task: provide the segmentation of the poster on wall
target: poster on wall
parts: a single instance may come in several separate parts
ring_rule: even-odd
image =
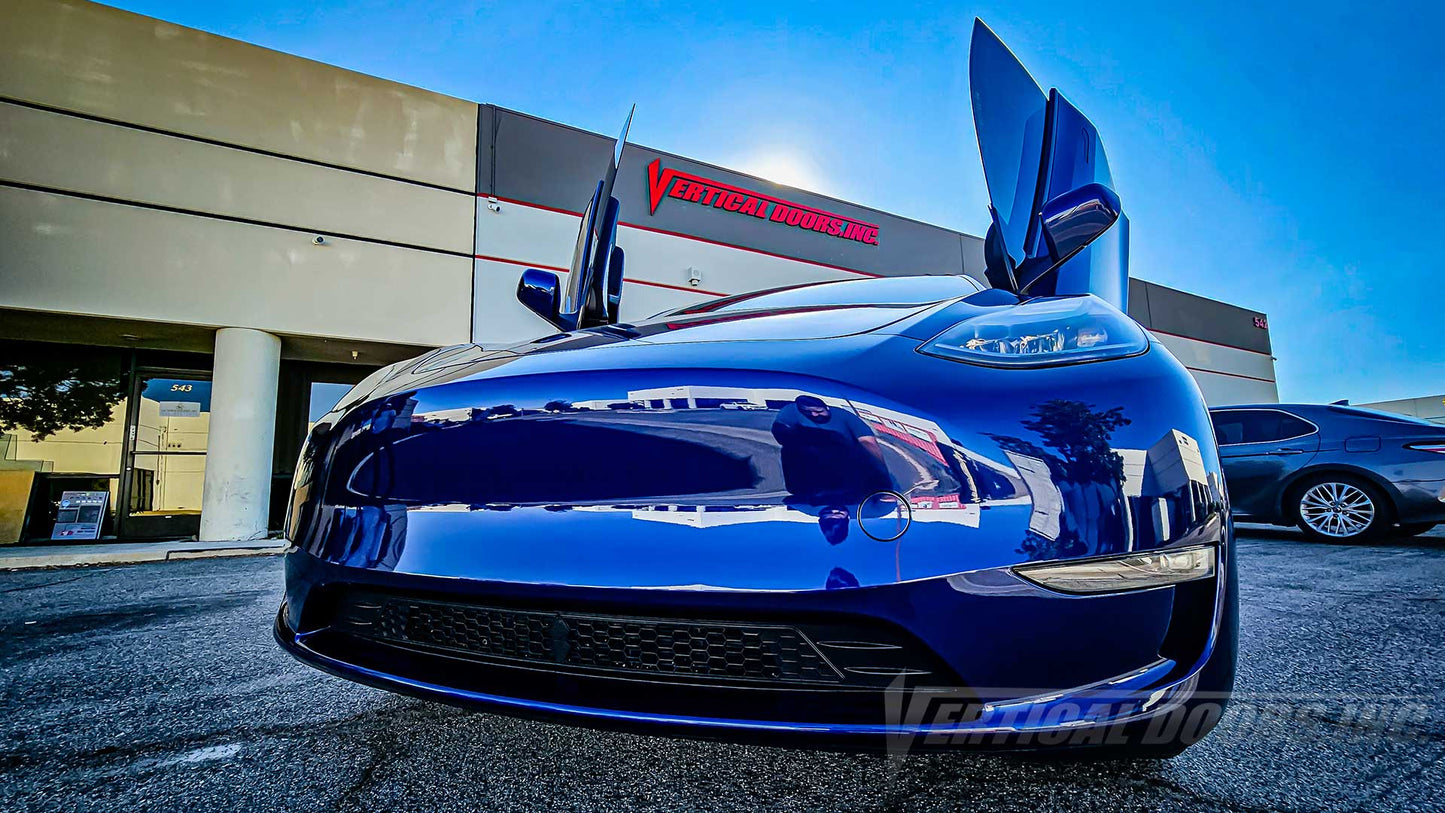
[[[200,402],[188,401],[162,401],[159,405],[159,417],[199,417],[202,411]]]
[[[109,496],[108,491],[64,491],[62,495],[51,539],[95,540],[99,538]]]

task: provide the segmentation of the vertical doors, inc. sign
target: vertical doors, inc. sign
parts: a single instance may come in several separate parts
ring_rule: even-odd
[[[824,210],[670,168],[663,168],[658,158],[647,166],[650,214],[655,214],[660,204],[667,198],[756,218],[764,222],[818,233],[835,238],[876,246],[879,241],[879,226]]]

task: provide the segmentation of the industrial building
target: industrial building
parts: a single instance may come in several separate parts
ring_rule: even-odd
[[[255,538],[279,527],[292,467],[309,422],[371,369],[439,346],[469,342],[498,347],[533,338],[550,328],[515,301],[514,290],[523,268],[566,272],[581,214],[611,147],[611,138],[487,104],[454,98],[80,0],[11,0],[0,28],[0,443],[0,544],[57,538]],[[876,276],[984,273],[980,238],[629,143],[617,184],[628,277],[624,321],[704,299],[797,283]],[[1135,279],[1130,284],[1130,311],[1189,367],[1212,404],[1277,401],[1266,315]]]

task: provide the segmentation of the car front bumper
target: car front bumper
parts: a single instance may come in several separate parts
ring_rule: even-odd
[[[500,713],[646,732],[855,749],[942,748],[1024,749],[1084,747],[1153,738],[1188,744],[1216,723],[1232,686],[1235,642],[1234,565],[1226,545],[1216,578],[1165,588],[1084,598],[1050,593],[999,570],[859,590],[783,593],[580,590],[541,585],[490,585],[359,570],[320,561],[302,551],[287,554],[288,595],[275,623],[275,638],[297,660],[346,679],[418,697]],[[543,641],[540,657],[506,657],[445,642],[405,640],[338,621],[339,594],[360,589],[365,600],[394,595],[408,608],[447,605],[544,611],[570,623],[575,614],[646,625],[658,617],[692,623],[796,629],[842,672],[871,658],[899,666],[894,672],[832,682],[772,680],[691,672],[578,666]],[[819,630],[831,630],[896,647],[887,653],[825,649]]]

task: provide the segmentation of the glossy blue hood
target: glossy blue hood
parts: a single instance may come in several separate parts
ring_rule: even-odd
[[[1222,531],[1218,469],[1206,414],[1186,371],[1166,353],[1038,370],[991,369],[918,353],[922,341],[976,306],[960,299],[928,305],[808,305],[757,311],[673,314],[636,326],[611,326],[557,336],[429,372],[403,372],[362,404],[322,420],[313,436],[301,496],[291,537],[312,539],[317,556],[424,575],[593,587],[794,591],[877,585],[993,570],[1028,561],[1089,556],[1216,538]],[[1166,484],[1148,473],[1185,461],[1191,468]],[[463,347],[415,363],[420,370],[466,352]]]

